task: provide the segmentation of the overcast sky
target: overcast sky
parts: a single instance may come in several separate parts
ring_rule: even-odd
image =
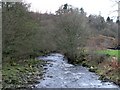
[[[50,12],[55,13],[56,9],[57,11],[59,7],[64,4],[67,3],[75,7],[81,8],[82,7],[83,7],[85,12],[87,12],[88,16],[90,14],[94,14],[99,15],[101,11],[101,15],[105,17],[105,19],[108,15],[111,17],[116,16],[117,16],[117,12],[116,12],[113,11],[117,10],[118,5],[111,1],[115,1],[113,0],[25,0],[25,2],[30,3],[31,3],[31,6],[30,10],[34,11],[38,11],[44,13],[47,11],[48,13]],[[113,12],[115,13],[112,13],[109,15],[110,11],[111,12]]]

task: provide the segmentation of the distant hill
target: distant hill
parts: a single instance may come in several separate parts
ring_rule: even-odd
[[[104,36],[102,35],[98,35],[100,36],[93,37],[88,40],[88,44],[86,45],[90,48],[97,49],[103,49],[115,47],[117,44],[117,40],[115,38],[111,37]]]

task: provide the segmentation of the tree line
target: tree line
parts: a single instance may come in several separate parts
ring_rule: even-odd
[[[118,37],[118,25],[119,21],[113,22],[113,21],[109,16],[106,20],[100,15],[91,15],[87,16],[86,13],[83,8],[76,8],[71,5],[65,4],[60,7],[56,12],[56,14],[51,14],[47,13],[41,14],[43,13],[29,11],[29,4],[26,4],[22,2],[2,2],[2,27],[3,31],[2,35],[3,39],[2,41],[3,47],[3,61],[6,61],[10,59],[20,60],[22,59],[35,57],[36,56],[40,54],[38,53],[49,52],[53,52],[53,51],[62,53],[68,57],[71,63],[77,60],[83,60],[85,55],[84,53],[87,41],[89,39],[92,37],[96,37],[98,35],[102,35],[115,38],[117,41]]]

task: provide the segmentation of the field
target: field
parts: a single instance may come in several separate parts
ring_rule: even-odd
[[[103,50],[97,51],[98,53],[103,54],[107,54],[111,56],[120,57],[120,50],[114,50],[106,49],[108,50]]]

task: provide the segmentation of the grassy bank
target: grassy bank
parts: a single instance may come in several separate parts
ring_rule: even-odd
[[[103,54],[107,54],[111,56],[119,57],[120,59],[120,55],[118,54],[120,54],[120,50],[113,50],[107,49],[109,50],[101,50],[97,51],[98,53]]]
[[[120,85],[120,78],[119,76],[120,72],[119,74],[120,68],[120,62],[118,60],[119,56],[117,59],[118,53],[119,51],[120,53],[120,51],[116,50],[115,51],[113,50],[100,50],[102,51],[97,51],[97,53],[91,54],[87,56],[86,60],[82,62],[82,65],[85,66],[89,67],[89,70],[98,74],[99,76],[100,74],[100,79],[104,81],[111,81],[119,85]]]
[[[42,78],[42,73],[43,75],[42,70],[43,70],[42,66],[46,63],[40,60],[34,59],[30,59],[28,60],[21,60],[18,62],[17,62],[13,60],[9,60],[9,62],[4,62],[3,65],[2,73],[3,75],[2,80],[3,78],[2,86],[3,84],[3,90],[5,90],[7,88],[25,88],[29,87],[29,86],[34,84],[38,82],[37,80],[41,78]]]

